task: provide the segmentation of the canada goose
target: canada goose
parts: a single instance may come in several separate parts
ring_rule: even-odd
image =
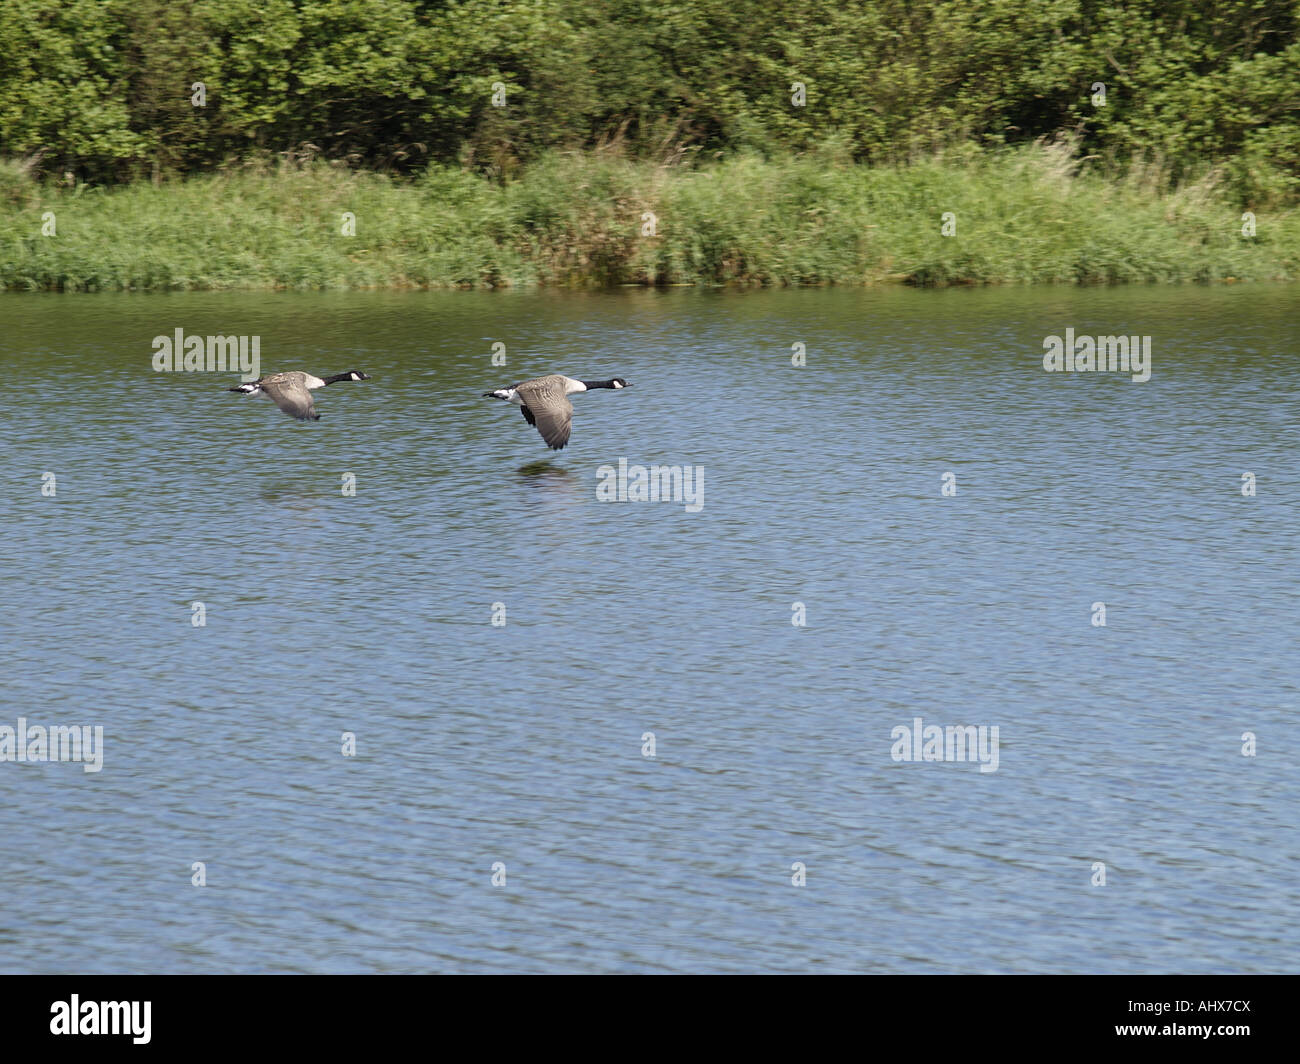
[[[631,386],[622,378],[599,381],[582,381],[559,374],[553,374],[517,383],[509,387],[483,393],[483,397],[492,397],[518,405],[527,422],[536,427],[549,448],[559,450],[566,446],[570,438],[573,407],[566,396],[594,389],[621,389]]]
[[[359,381],[371,379],[368,375],[357,370],[320,378],[297,370],[266,375],[257,380],[232,387],[229,391],[253,395],[264,394],[273,400],[284,413],[300,420],[319,420],[310,391],[341,381]]]

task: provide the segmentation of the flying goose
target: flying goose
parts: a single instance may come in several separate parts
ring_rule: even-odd
[[[300,420],[319,420],[310,391],[341,381],[360,381],[370,379],[369,375],[355,370],[322,378],[298,371],[283,372],[266,375],[255,381],[241,384],[228,390],[252,395],[264,394],[273,400],[284,413]]]
[[[622,378],[599,381],[582,381],[559,374],[553,374],[517,383],[509,387],[483,393],[483,397],[492,397],[518,405],[528,423],[536,427],[548,447],[558,451],[566,446],[570,438],[573,409],[567,396],[599,388],[620,389],[631,386]]]

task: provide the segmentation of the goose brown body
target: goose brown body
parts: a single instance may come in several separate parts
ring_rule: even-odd
[[[568,443],[571,435],[573,408],[567,396],[597,388],[621,389],[631,386],[621,378],[599,381],[583,381],[560,374],[551,374],[517,383],[506,388],[484,393],[484,397],[493,397],[519,405],[524,418],[537,429],[547,446],[555,450],[563,449]]]
[[[286,371],[264,376],[255,381],[240,385],[228,390],[252,395],[263,394],[273,400],[284,413],[299,420],[319,420],[320,416],[316,412],[311,391],[339,381],[357,381],[370,379],[368,375],[359,371],[350,371],[324,378],[298,371]]]

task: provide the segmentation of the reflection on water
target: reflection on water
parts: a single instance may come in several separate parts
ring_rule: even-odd
[[[0,968],[21,971],[813,970],[818,971],[1275,971],[1295,968],[1297,738],[1294,413],[1300,378],[1289,288],[1209,289],[28,296],[0,298],[0,363],[24,387],[2,401],[4,533],[0,540],[1,723],[104,726],[104,767],[0,762],[1,889],[20,921],[0,927]],[[225,377],[151,373],[151,337],[176,330],[260,336],[263,370],[364,368],[372,383],[329,399],[324,420],[305,425],[224,391]],[[618,403],[576,402],[573,444],[552,454],[531,431],[506,432],[480,394],[503,379],[490,360],[494,342],[506,342],[514,380],[554,371],[638,382]],[[1043,339],[1065,331],[1152,336],[1152,379],[1042,372]],[[619,463],[707,468],[707,506],[598,500],[598,468]],[[891,731],[926,724],[999,728],[999,765],[893,761]]]
[[[576,476],[573,472],[547,460],[541,460],[532,462],[521,467],[518,471],[522,478],[543,479],[576,482]]]

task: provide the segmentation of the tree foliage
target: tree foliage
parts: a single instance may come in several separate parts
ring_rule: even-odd
[[[588,148],[613,141],[635,156],[667,160],[691,154],[801,152],[831,143],[858,160],[897,162],[965,143],[999,145],[1069,134],[1083,151],[1121,165],[1145,158],[1173,179],[1209,164],[1220,165],[1241,201],[1296,199],[1300,187],[1300,4],[1295,0],[1138,0],[1120,5],[1086,0],[810,0],[778,5],[755,0],[194,0],[6,0],[0,7],[0,154],[38,159],[41,169],[102,181],[200,172],[262,153],[318,154],[372,168],[412,171],[439,160],[504,175],[552,148]],[[206,86],[206,107],[190,102],[195,82]],[[796,82],[804,85],[805,105],[793,103]],[[1105,104],[1093,100],[1096,82],[1105,84]]]

